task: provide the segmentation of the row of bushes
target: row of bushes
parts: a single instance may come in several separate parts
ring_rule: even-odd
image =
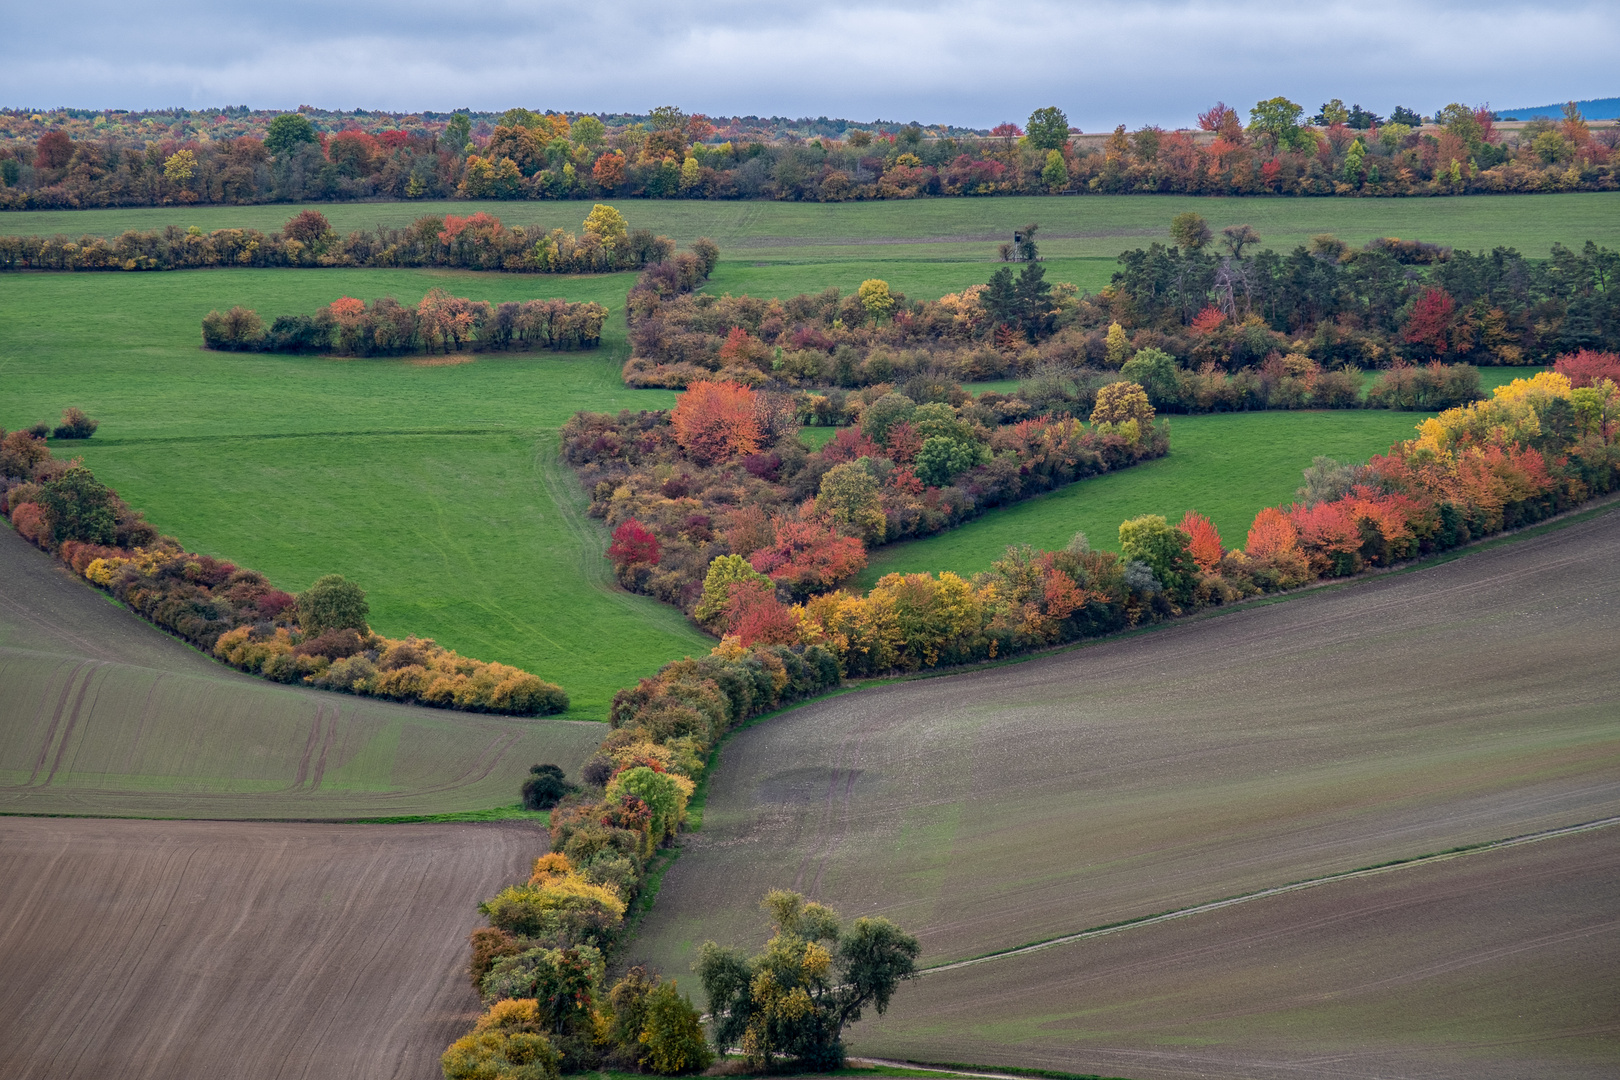
[[[614,529],[613,557],[621,584],[682,607],[708,623],[716,617],[710,568],[723,557],[799,599],[830,589],[865,565],[867,548],[949,529],[993,507],[1027,498],[1084,477],[1129,466],[1168,452],[1168,435],[1139,386],[1117,381],[1100,393],[1088,425],[1068,416],[1001,424],[994,410],[967,400],[955,408],[947,401],[919,402],[879,385],[851,403],[861,420],[812,453],[797,437],[799,418],[794,400],[730,383],[698,382],[684,392],[671,412],[576,414],[563,429],[563,454],[592,498],[590,512]]]
[[[127,231],[118,237],[0,236],[0,270],[113,271],[173,270],[221,267],[434,267],[534,273],[603,273],[633,270],[671,257],[675,242],[645,230],[630,230],[624,218],[612,207],[598,204],[585,220],[582,234],[506,225],[498,218],[481,211],[466,217],[426,215],[405,228],[381,227],[339,235],[320,211],[306,210],[293,217],[281,230],[266,233],[253,229],[222,229],[211,232],[175,226],[152,232]]]
[[[1340,577],[1448,548],[1550,516],[1620,485],[1620,390],[1612,380],[1577,388],[1562,374],[1547,372],[1500,387],[1490,399],[1445,411],[1419,425],[1418,435],[1359,467],[1317,458],[1294,505],[1260,511],[1242,549],[1227,549],[1210,521],[1191,511],[1177,526],[1156,515],[1125,522],[1119,531],[1121,554],[1093,551],[1080,536],[1063,552],[1013,548],[987,572],[968,580],[950,573],[887,575],[865,596],[831,592],[790,606],[764,583],[741,578],[727,582],[721,602],[728,648],[765,644],[819,645],[835,654],[845,675],[873,675],[988,659],[1099,634],[1328,577]]]
[[[563,690],[519,669],[458,656],[427,639],[391,640],[372,633],[365,622],[370,612],[361,589],[335,575],[326,576],[297,597],[273,587],[263,575],[208,556],[185,551],[176,540],[163,536],[81,464],[54,459],[45,443],[28,432],[0,433],[0,507],[18,533],[156,625],[237,668],[277,681],[436,707],[517,715],[537,715],[565,711],[569,701]]]
[[[595,302],[570,302],[558,299],[493,304],[449,295],[444,289],[434,288],[413,308],[387,297],[369,304],[346,296],[323,307],[313,316],[278,316],[268,330],[256,312],[237,306],[226,312],[212,311],[201,322],[205,347],[227,351],[279,352],[311,352],[363,356],[490,350],[513,351],[590,349],[598,345],[609,309]]]
[[[606,960],[625,933],[625,915],[642,894],[650,868],[686,820],[688,804],[722,737],[749,719],[834,687],[840,680],[839,664],[823,647],[761,647],[719,649],[707,657],[677,661],[615,696],[610,717],[611,732],[582,770],[583,790],[567,796],[551,811],[551,852],[535,859],[528,881],[508,886],[479,906],[489,925],[472,932],[469,977],[488,1008],[472,1029],[443,1054],[443,1071],[450,1080],[495,1076],[553,1077],[610,1066],[672,1075],[704,1070],[713,1059],[696,1010],[673,982],[635,967],[609,987]]]

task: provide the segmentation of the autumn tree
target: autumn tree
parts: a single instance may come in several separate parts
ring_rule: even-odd
[[[75,465],[42,486],[37,499],[50,529],[51,540],[57,545],[69,540],[98,544],[114,543],[117,528],[115,496],[107,487],[99,482],[87,468]]]
[[[1121,381],[1105,385],[1098,392],[1096,404],[1090,418],[1092,423],[1118,425],[1133,421],[1142,425],[1151,424],[1155,417],[1155,412],[1142,386],[1133,382]]]
[[[316,248],[333,233],[329,220],[321,212],[311,209],[306,209],[293,217],[282,228],[283,235],[312,248]]]
[[[815,503],[816,511],[846,534],[860,536],[869,544],[881,543],[885,534],[886,524],[877,481],[868,465],[870,458],[836,465],[823,476]]]
[[[1193,211],[1187,211],[1177,215],[1172,219],[1170,231],[1173,240],[1183,251],[1192,252],[1199,251],[1209,243],[1212,238],[1212,232],[1205,218]]]
[[[1123,522],[1119,528],[1119,539],[1122,551],[1127,558],[1145,563],[1152,569],[1155,577],[1172,598],[1183,601],[1190,598],[1196,579],[1196,563],[1189,550],[1191,539],[1187,533],[1170,525],[1162,515],[1143,515]]]
[[[730,554],[717,557],[711,562],[704,581],[702,596],[693,612],[694,617],[701,623],[708,624],[717,622],[726,614],[731,598],[732,586],[742,583],[754,583],[769,586],[769,578],[753,569],[745,557],[739,554]]]
[[[895,302],[886,281],[879,279],[867,279],[858,286],[857,295],[861,304],[871,318],[880,320],[888,316],[894,308]]]
[[[692,460],[702,465],[711,465],[756,452],[762,444],[759,397],[753,390],[735,383],[701,381],[691,384],[679,398],[671,416],[678,442]]]
[[[1241,259],[1245,247],[1260,243],[1262,238],[1249,224],[1224,227],[1222,233],[1222,242],[1235,259]]]
[[[1188,510],[1179,525],[1178,529],[1189,537],[1188,551],[1201,570],[1207,573],[1215,572],[1225,552],[1218,530],[1208,518],[1192,510]]]
[[[307,590],[296,597],[299,625],[306,635],[318,635],[329,630],[352,629],[363,635],[368,633],[369,606],[363,590],[340,575],[333,574],[321,577]]]
[[[610,249],[615,249],[627,242],[628,232],[628,223],[621,213],[611,206],[604,204],[595,204],[593,209],[583,222],[583,232],[598,236],[604,245]]]
[[[1259,102],[1250,111],[1249,131],[1266,139],[1276,148],[1282,150],[1295,150],[1315,145],[1315,137],[1299,125],[1304,112],[1303,107],[1282,96]]]
[[[1456,305],[1452,297],[1443,289],[1431,287],[1424,290],[1415,302],[1403,334],[1404,340],[1437,357],[1445,355],[1449,350]]]
[[[74,143],[66,133],[59,130],[53,130],[41,135],[36,145],[34,161],[36,168],[51,170],[66,167],[72,157],[74,150]]]
[[[660,547],[657,537],[634,518],[629,518],[615,529],[607,556],[622,570],[635,565],[656,565],[659,559]]]

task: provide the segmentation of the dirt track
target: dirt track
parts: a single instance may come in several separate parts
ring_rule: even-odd
[[[455,713],[279,685],[232,671],[114,605],[7,529],[0,530],[0,812],[204,818],[355,818],[431,814],[511,805],[530,764],[550,760],[572,773],[601,740],[602,726],[593,723]]]
[[[478,1003],[463,975],[466,934],[481,922],[475,905],[510,880],[525,876],[528,862],[545,848],[545,832],[530,825],[327,825],[0,818],[0,1078],[7,1080],[286,1080],[290,1078],[438,1078],[438,1054],[469,1025]]]

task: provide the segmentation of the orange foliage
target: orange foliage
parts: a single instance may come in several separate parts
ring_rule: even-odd
[[[1225,553],[1221,537],[1212,522],[1206,517],[1194,511],[1188,510],[1178,527],[1192,539],[1188,550],[1203,571],[1214,572]]]
[[[1267,507],[1258,513],[1247,535],[1245,551],[1250,558],[1264,561],[1296,549],[1298,545],[1298,533],[1296,527],[1287,515],[1277,508]]]
[[[758,395],[746,387],[734,383],[701,381],[692,384],[679,398],[671,417],[679,443],[691,459],[702,465],[716,464],[735,457],[755,453],[759,448],[762,439]]]
[[[816,521],[793,521],[777,519],[775,543],[754,553],[749,561],[754,569],[800,595],[829,588],[864,568],[866,564],[865,546],[858,538],[840,536],[832,529]]]
[[[1197,335],[1205,335],[1219,328],[1225,320],[1225,314],[1214,306],[1207,306],[1192,320],[1191,329]]]
[[[799,624],[793,610],[778,600],[773,589],[760,582],[736,582],[729,587],[730,597],[727,606],[727,638],[735,638],[744,648],[755,645],[794,644],[799,640]]]

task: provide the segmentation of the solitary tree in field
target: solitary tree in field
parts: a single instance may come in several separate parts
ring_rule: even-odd
[[[1259,243],[1261,239],[1260,235],[1248,224],[1225,227],[1222,231],[1223,242],[1234,258],[1241,259],[1244,247]]]
[[[1171,236],[1178,247],[1188,252],[1199,251],[1212,240],[1212,232],[1206,220],[1200,215],[1190,210],[1174,216],[1171,225]]]
[[[369,607],[362,589],[339,575],[322,576],[310,588],[296,597],[300,628],[308,635],[318,635],[328,630],[353,629],[362,634],[369,632],[367,622]]]

